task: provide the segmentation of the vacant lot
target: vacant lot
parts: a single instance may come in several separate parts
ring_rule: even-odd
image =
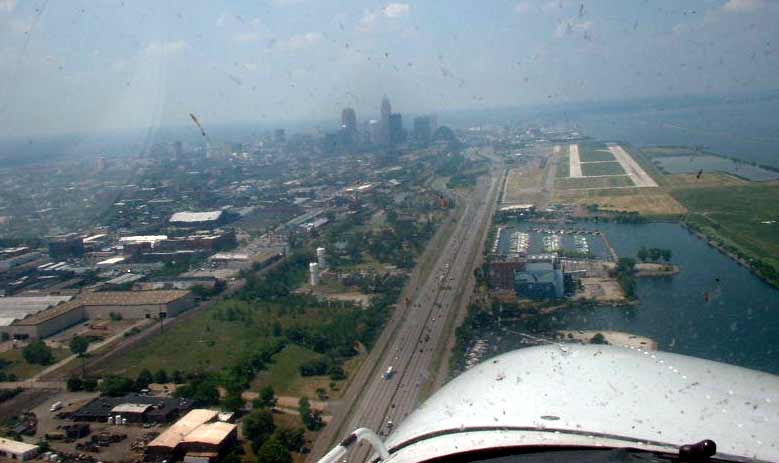
[[[534,162],[529,165],[521,168],[514,168],[509,172],[506,184],[506,189],[503,200],[505,202],[522,201],[528,189],[537,189],[541,188],[544,179],[545,169],[538,168],[538,163]]]
[[[47,367],[40,365],[28,363],[23,357],[21,348],[0,353],[0,361],[12,362],[1,370],[7,375],[14,375],[20,379],[25,379],[35,375]],[[60,349],[52,349],[55,363],[71,355],[70,351],[65,348]]]
[[[323,358],[321,354],[297,345],[289,345],[284,350],[273,357],[274,362],[267,371],[260,372],[252,383],[251,390],[259,390],[262,386],[271,385],[277,394],[286,395],[315,397],[316,389],[321,388],[327,390],[332,380],[327,375],[304,377],[300,374],[300,366],[305,362],[312,360]]]
[[[634,186],[631,180],[628,176],[607,176],[609,177],[557,178],[555,181],[555,187],[562,189],[599,189],[621,187],[630,187]]]
[[[689,209],[688,221],[700,227],[703,232],[737,248],[747,255],[763,260],[779,269],[779,210],[779,184],[774,183],[769,185],[764,184],[718,188],[699,188],[674,191],[672,195]]]
[[[289,345],[284,350],[273,357],[274,362],[267,371],[260,372],[252,383],[251,390],[258,390],[264,386],[271,385],[276,393],[282,395],[315,397],[318,387],[327,390],[333,381],[328,375],[304,377],[300,374],[300,365],[307,361],[322,358],[323,356],[309,349],[296,345]],[[348,361],[344,366],[344,370],[349,374],[358,366],[360,361],[364,358],[365,353]],[[340,386],[345,382],[339,380],[336,384],[336,389],[341,390]]]
[[[135,377],[141,370],[146,369],[154,372],[162,368],[173,370],[190,371],[200,370],[217,371],[236,364],[243,355],[257,350],[268,345],[270,340],[267,332],[261,333],[252,324],[241,321],[229,321],[217,320],[213,318],[216,308],[212,307],[196,314],[191,318],[175,325],[166,331],[164,335],[153,338],[143,346],[133,349],[102,366],[100,371]]]
[[[624,170],[619,162],[591,162],[587,163],[581,163],[583,176],[593,176],[616,175],[626,175]]]

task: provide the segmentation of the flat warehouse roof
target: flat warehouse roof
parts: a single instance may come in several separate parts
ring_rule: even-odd
[[[147,445],[150,447],[167,447],[172,449],[182,442],[186,436],[200,426],[216,418],[218,414],[217,411],[202,409],[195,409],[188,413]]]
[[[8,439],[0,438],[0,449],[4,450],[4,451],[16,454],[24,453],[35,450],[39,447],[38,446]]]
[[[112,408],[111,413],[143,413],[147,410],[153,405],[149,404],[124,403],[122,403]]]
[[[188,434],[183,438],[184,442],[192,442],[203,443],[213,445],[217,445],[221,443],[236,429],[236,425],[219,421],[216,422],[203,424]]]
[[[60,295],[56,296],[5,297],[0,298],[0,326],[6,326],[10,324],[15,320],[20,320],[44,311],[49,308],[72,299],[72,296]]]
[[[173,214],[170,219],[170,222],[200,222],[213,221],[218,220],[221,216],[223,212],[221,211],[195,212],[190,212],[186,211],[184,212],[178,212]]]
[[[136,305],[159,304],[164,304],[172,302],[182,298],[188,295],[190,291],[176,290],[160,290],[158,291],[114,291],[92,292],[83,294],[78,300],[83,306],[108,305]]]

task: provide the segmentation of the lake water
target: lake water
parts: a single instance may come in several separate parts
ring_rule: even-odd
[[[563,315],[569,328],[625,331],[650,337],[658,341],[660,350],[675,352],[734,364],[779,374],[779,290],[772,288],[677,224],[658,223],[635,225],[608,223],[591,225],[607,233],[609,240],[620,256],[634,256],[642,245],[649,247],[670,248],[673,253],[672,261],[681,267],[681,273],[673,277],[651,278],[639,278],[637,286],[638,306],[632,309],[601,308],[587,315]]]
[[[685,146],[702,145],[717,153],[763,164],[779,167],[779,118],[775,117],[779,109],[779,100],[768,99],[759,101],[701,105],[676,109],[639,109],[616,112],[588,112],[576,116],[571,119],[585,133],[598,139],[626,141],[636,146],[665,145],[680,145]]]
[[[740,177],[755,181],[763,181],[777,179],[779,178],[779,172],[770,171],[747,164],[736,162],[730,159],[717,156],[705,155],[697,155],[693,156],[686,155],[682,156],[659,156],[653,158],[653,162],[660,165],[664,170],[670,173],[696,173],[701,170],[705,172],[718,171],[731,173]]]

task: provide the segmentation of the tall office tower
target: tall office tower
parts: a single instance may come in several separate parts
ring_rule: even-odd
[[[342,112],[341,119],[342,117],[342,127],[346,129],[351,132],[356,132],[357,128],[357,123],[355,110],[351,108],[345,108]]]
[[[183,155],[183,145],[181,141],[176,141],[173,143],[174,153],[175,159],[180,160],[182,159]]]
[[[402,121],[402,115],[398,113],[394,113],[390,115],[389,124],[390,144],[395,145],[405,142],[405,136]]]
[[[391,106],[389,100],[386,95],[382,98],[381,109],[381,116],[380,120],[382,133],[382,144],[390,144],[390,128]]]
[[[373,119],[368,122],[368,130],[367,130],[370,141],[372,144],[377,145],[382,144],[383,140],[383,133],[380,121],[374,120]]]
[[[422,116],[414,118],[413,124],[414,139],[417,143],[421,143],[426,144],[430,142],[432,137],[433,130],[432,125],[432,118],[428,116]]]
[[[339,140],[342,144],[347,146],[356,144],[358,140],[356,114],[353,108],[345,108],[342,112],[341,119],[342,117],[342,123]]]

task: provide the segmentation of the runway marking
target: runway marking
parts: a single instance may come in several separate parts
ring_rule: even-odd
[[[658,185],[644,170],[620,145],[614,144],[609,144],[609,150],[614,156],[637,187],[658,187]]]
[[[578,144],[571,144],[569,147],[569,177],[574,178],[579,178],[583,177],[581,166],[581,163]]]

